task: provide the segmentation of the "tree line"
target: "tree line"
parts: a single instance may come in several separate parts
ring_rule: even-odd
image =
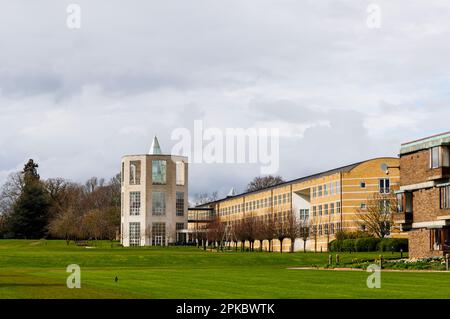
[[[90,178],[84,185],[61,178],[51,178],[43,181],[37,172],[38,165],[31,158],[25,165],[22,171],[10,174],[0,191],[0,238],[38,239],[43,238],[56,238],[69,240],[103,239],[115,239],[118,233],[120,225],[121,186],[120,173],[107,182],[103,179],[95,177]]]
[[[263,250],[263,242],[267,240],[269,252],[273,251],[273,241],[277,239],[280,244],[280,253],[283,253],[283,242],[286,238],[291,240],[290,252],[294,251],[295,240],[299,238],[303,240],[303,249],[306,253],[306,242],[310,237],[317,238],[314,234],[315,228],[311,226],[308,219],[299,219],[292,210],[284,213],[272,213],[261,216],[250,216],[228,223],[223,221],[217,216],[206,227],[196,230],[194,234],[197,244],[205,249],[209,245],[214,247],[218,250],[223,250],[228,245],[229,250],[232,247],[237,250],[239,246],[241,251],[248,249],[248,251],[254,251],[255,242],[259,242],[259,250]]]

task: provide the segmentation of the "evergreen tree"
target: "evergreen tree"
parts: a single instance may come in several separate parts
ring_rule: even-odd
[[[24,180],[24,186],[9,218],[8,224],[11,235],[15,238],[43,238],[47,233],[48,229],[47,229],[50,206],[49,196],[37,172],[38,165],[31,159],[30,159],[22,172]]]

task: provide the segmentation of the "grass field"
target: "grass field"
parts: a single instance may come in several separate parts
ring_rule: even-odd
[[[369,274],[362,271],[294,270],[289,267],[323,266],[327,263],[328,253],[290,253],[240,252],[206,252],[195,247],[125,248],[116,246],[112,248],[110,242],[97,242],[95,248],[90,249],[73,245],[68,246],[62,241],[0,240],[0,298],[450,298],[450,273],[406,273],[382,272],[380,289],[369,289],[366,285],[366,280]],[[67,289],[66,284],[66,267],[70,264],[78,264],[81,268],[81,289]],[[353,258],[366,259],[375,259],[379,253],[341,254],[341,265],[350,264]],[[387,253],[386,258],[394,258],[399,256]],[[119,280],[115,282],[116,275]]]

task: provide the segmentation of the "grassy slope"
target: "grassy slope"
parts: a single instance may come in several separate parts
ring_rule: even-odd
[[[88,249],[72,245],[68,246],[62,241],[34,241],[0,240],[0,298],[426,298],[450,298],[450,274],[442,273],[382,273],[382,289],[368,289],[366,286],[367,272],[298,270],[289,270],[288,267],[296,267],[327,264],[328,254],[310,253],[281,254],[277,253],[205,252],[196,248],[176,247],[154,248],[112,248],[108,242],[98,243],[96,249]],[[72,262],[81,266],[82,289],[68,289],[65,285],[67,274],[64,269]],[[374,259],[379,253],[341,254],[342,264],[348,263],[354,258]],[[396,257],[388,252],[385,257]],[[120,278],[118,282],[113,281],[116,275]]]

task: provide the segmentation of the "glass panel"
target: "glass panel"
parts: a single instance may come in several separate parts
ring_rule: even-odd
[[[152,163],[152,178],[153,184],[166,184],[166,165],[167,165],[165,160],[153,160]]]
[[[156,216],[161,216],[166,214],[166,208],[165,193],[163,192],[152,192],[152,214]]]
[[[140,192],[130,192],[130,215],[139,215],[140,213],[140,204],[141,206]]]
[[[176,163],[176,184],[179,185],[184,185],[185,183],[185,166],[184,162],[180,162],[182,161]]]

